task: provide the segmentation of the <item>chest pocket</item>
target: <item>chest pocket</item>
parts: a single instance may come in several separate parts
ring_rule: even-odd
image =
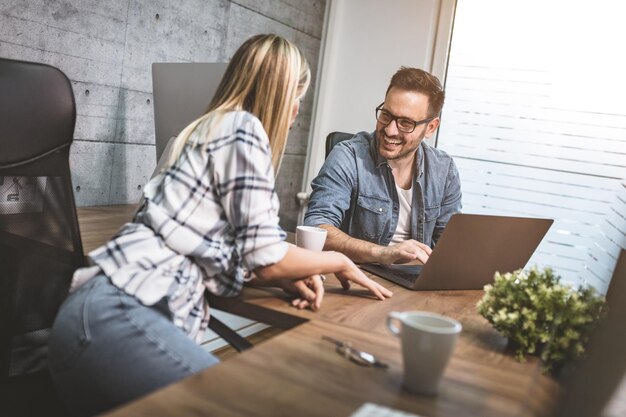
[[[425,208],[424,219],[425,223],[433,222],[434,221],[439,217],[441,210],[441,206],[436,206],[432,207],[427,207]]]
[[[422,224],[422,228],[423,235],[421,236],[423,243],[429,246],[432,246],[432,238],[434,231],[436,221],[440,215],[442,207],[438,206],[424,208],[424,223]]]
[[[355,215],[357,221],[354,226],[358,229],[353,231],[361,234],[363,238],[378,243],[380,238],[389,226],[390,221],[389,204],[387,200],[376,197],[364,196],[358,196]]]

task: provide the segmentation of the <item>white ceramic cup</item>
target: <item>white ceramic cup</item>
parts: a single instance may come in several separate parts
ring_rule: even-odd
[[[406,312],[392,312],[388,314],[386,325],[390,331],[401,339],[404,368],[404,375],[403,382],[406,389],[411,392],[424,395],[437,395],[442,375],[454,349],[456,341],[462,329],[462,325],[458,321],[438,314],[421,311],[408,311]]]
[[[315,251],[322,251],[323,249],[327,234],[327,231],[323,228],[307,226],[297,226],[296,231],[296,245],[299,247]]]

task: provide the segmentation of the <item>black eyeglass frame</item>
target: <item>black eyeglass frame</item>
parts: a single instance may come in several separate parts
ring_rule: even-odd
[[[381,123],[385,125],[386,128],[390,123],[395,121],[397,126],[398,130],[404,133],[412,133],[417,126],[430,122],[438,117],[438,115],[433,116],[419,121],[415,121],[411,119],[404,117],[399,117],[394,115],[387,110],[383,108],[384,102],[377,107],[376,106],[375,112],[376,120]],[[388,114],[391,119],[388,123],[384,124],[384,122],[380,121],[378,116],[380,111],[383,111]],[[403,129],[398,122],[398,120],[405,120],[410,122],[413,124],[413,128],[410,130]]]

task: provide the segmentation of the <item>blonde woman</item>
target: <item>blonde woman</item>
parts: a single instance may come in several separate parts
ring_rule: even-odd
[[[274,188],[274,179],[285,149],[288,131],[298,113],[300,100],[309,86],[310,72],[302,53],[289,41],[274,35],[258,35],[245,42],[234,55],[206,114],[184,129],[176,140],[171,165],[146,185],[144,193],[145,202],[131,223],[126,224],[108,243],[90,254],[95,266],[78,270],[74,276],[71,293],[57,316],[50,340],[49,362],[51,373],[59,394],[71,412],[77,415],[92,415],[132,399],[215,364],[217,359],[197,345],[209,321],[209,309],[204,296],[205,291],[224,296],[237,295],[246,280],[276,285],[299,295],[293,303],[297,307],[319,309],[324,292],[319,274],[334,272],[346,288],[351,281],[368,289],[381,300],[392,295],[389,291],[369,279],[344,255],[332,252],[315,253],[284,243],[285,234],[278,225],[278,201]]]

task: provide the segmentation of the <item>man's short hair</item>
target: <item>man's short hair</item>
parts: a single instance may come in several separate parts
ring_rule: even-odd
[[[423,70],[416,68],[405,67],[403,66],[392,77],[386,93],[388,93],[391,88],[395,87],[404,90],[417,92],[428,96],[429,100],[429,112],[428,117],[438,116],[441,112],[445,97],[445,93],[441,83],[437,77]]]

